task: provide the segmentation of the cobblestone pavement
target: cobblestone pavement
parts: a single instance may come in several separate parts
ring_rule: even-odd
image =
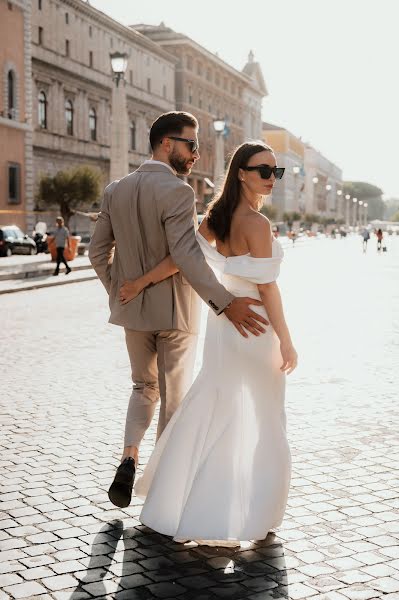
[[[280,281],[288,318],[300,357],[300,367],[289,379],[287,394],[288,433],[293,457],[293,476],[288,507],[282,527],[262,541],[244,544],[239,550],[182,545],[139,525],[140,502],[135,499],[129,509],[115,510],[105,495],[119,459],[126,406],[130,387],[128,362],[121,329],[108,325],[105,293],[97,281],[0,296],[2,354],[1,358],[0,519],[0,598],[66,599],[105,598],[205,600],[219,598],[344,600],[399,599],[398,428],[397,388],[399,293],[399,238],[389,239],[388,253],[377,256],[374,240],[365,256],[358,238],[340,240],[319,240],[288,250]],[[154,439],[154,427],[149,432],[143,448],[142,461],[148,459]]]

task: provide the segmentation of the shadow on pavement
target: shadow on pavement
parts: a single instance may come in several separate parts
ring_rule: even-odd
[[[120,600],[145,600],[153,598],[188,600],[208,600],[226,598],[237,600],[244,598],[257,599],[274,599],[288,598],[288,585],[283,545],[275,540],[275,534],[269,534],[265,540],[254,542],[243,548],[230,548],[199,546],[194,543],[180,544],[174,542],[171,538],[157,533],[144,526],[124,529],[122,520],[114,520],[104,526],[94,540],[88,569],[71,596],[71,600],[81,600],[95,596],[96,600],[105,597]],[[109,553],[99,555],[99,545],[104,552],[104,542],[109,546]],[[124,551],[116,551],[119,540],[123,540]],[[101,567],[98,559],[101,555]],[[118,579],[117,585],[112,583]]]

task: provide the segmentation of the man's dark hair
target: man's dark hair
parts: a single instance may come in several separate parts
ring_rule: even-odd
[[[172,112],[165,113],[159,116],[153,123],[150,130],[150,144],[153,151],[157,145],[161,142],[162,138],[172,135],[180,136],[185,126],[198,128],[198,121],[193,115],[187,112],[183,112],[171,111]]]

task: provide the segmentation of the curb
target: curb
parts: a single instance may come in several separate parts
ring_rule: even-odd
[[[3,272],[0,271],[0,281],[22,280],[51,275],[55,268],[53,264],[44,268],[40,268],[32,270],[13,271]],[[86,265],[78,265],[72,268],[74,272],[76,272],[93,268],[91,264]]]
[[[36,282],[28,283],[22,287],[18,288],[0,289],[0,295],[7,294],[22,292],[63,285],[68,285],[81,282],[93,280],[98,278],[96,273],[76,279],[64,279],[58,280],[54,282],[42,282],[44,283]]]

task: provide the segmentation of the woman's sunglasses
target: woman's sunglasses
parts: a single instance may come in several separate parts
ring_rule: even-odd
[[[262,179],[269,179],[273,173],[276,179],[282,179],[284,174],[285,168],[279,167],[272,167],[268,165],[257,165],[255,166],[240,167],[244,170],[248,171],[252,171],[257,170],[259,173]]]
[[[192,154],[199,150],[199,144],[197,140],[189,139],[180,137],[172,136],[168,136],[170,139],[187,143]]]

